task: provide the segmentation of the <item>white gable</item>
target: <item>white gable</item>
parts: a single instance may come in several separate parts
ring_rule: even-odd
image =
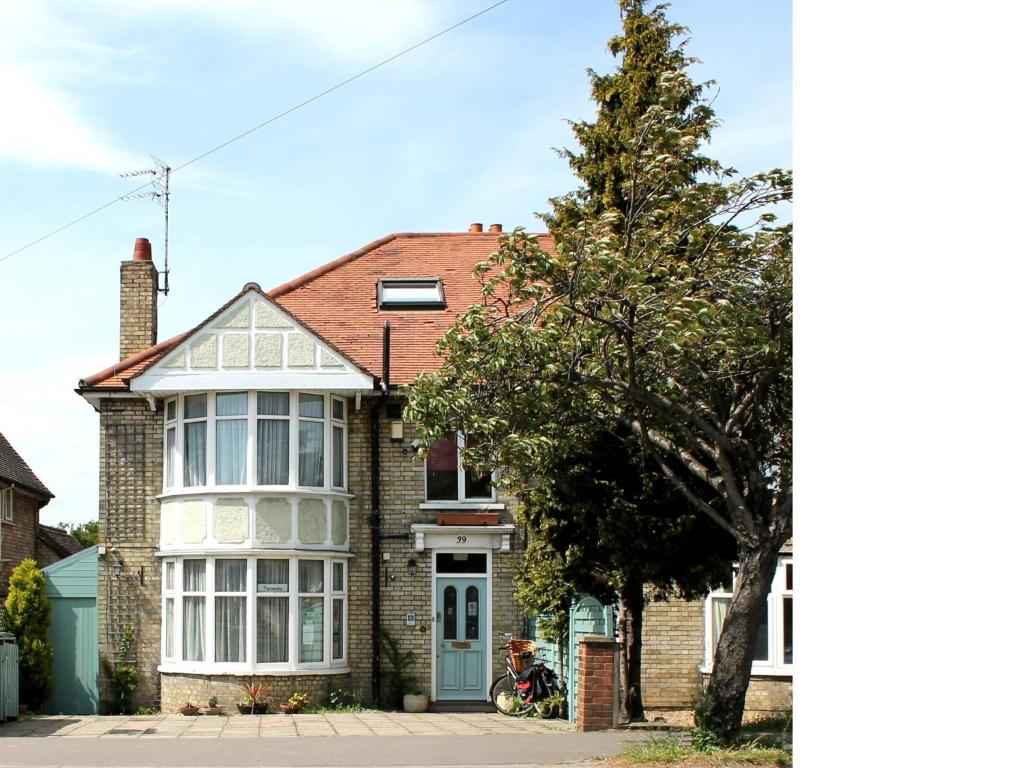
[[[249,290],[170,352],[155,365],[131,381],[131,390],[158,396],[171,392],[236,388],[362,390],[374,388],[372,378],[294,321],[255,290]]]

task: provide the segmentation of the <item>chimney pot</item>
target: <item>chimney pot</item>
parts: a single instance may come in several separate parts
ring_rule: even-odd
[[[481,228],[483,227],[482,223],[471,223],[469,227],[469,232],[474,233],[480,233],[484,230]]]
[[[488,231],[491,233],[502,233],[503,229],[502,224],[498,223],[496,224],[490,224]]]
[[[146,238],[136,238],[132,261],[152,261],[152,253],[150,241]]]

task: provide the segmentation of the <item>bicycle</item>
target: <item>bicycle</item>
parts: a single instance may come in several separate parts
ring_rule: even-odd
[[[544,663],[536,657],[536,644],[531,640],[514,639],[511,633],[498,633],[508,641],[501,648],[506,672],[492,683],[488,697],[498,712],[508,716],[524,716],[535,710],[544,718],[552,718],[558,715],[562,692],[561,685],[553,671],[549,670]],[[520,674],[528,667],[535,667],[542,676],[546,672],[550,677],[550,684],[541,687],[549,690],[543,697],[534,697],[532,689],[521,691],[516,685]]]

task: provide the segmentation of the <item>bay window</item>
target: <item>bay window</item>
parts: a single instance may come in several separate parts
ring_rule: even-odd
[[[346,662],[347,561],[333,557],[311,557],[295,554],[289,557],[267,558],[252,555],[225,557],[218,554],[200,557],[166,557],[163,582],[163,665],[164,669],[202,673],[258,671],[262,669],[280,672],[343,667]]]
[[[770,592],[760,614],[755,640],[752,670],[753,674],[770,674],[791,675],[793,660],[793,562],[791,557],[779,557]],[[733,586],[731,582],[711,592],[705,604],[705,667],[710,671],[732,594]]]
[[[432,443],[425,465],[426,501],[489,502],[494,501],[494,472],[480,472],[464,467],[462,457],[464,449],[473,445],[472,437],[466,438],[459,436]]]
[[[347,410],[344,398],[321,394],[298,392],[239,391],[189,394],[167,398],[164,407],[164,489],[217,488],[239,490],[254,487],[336,489],[347,489]]]

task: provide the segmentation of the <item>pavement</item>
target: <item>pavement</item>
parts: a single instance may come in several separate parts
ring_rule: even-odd
[[[559,768],[594,765],[592,761],[617,754],[625,742],[637,736],[619,731],[578,733],[567,722],[509,718],[496,713],[429,713],[421,714],[369,712],[298,715],[191,717],[164,715],[124,717],[76,716],[33,717],[0,725],[0,768],[62,768],[151,766],[155,768],[204,768],[216,766],[257,766],[261,768],[319,768],[329,766],[405,766],[409,768],[451,766],[538,766],[560,763]]]

